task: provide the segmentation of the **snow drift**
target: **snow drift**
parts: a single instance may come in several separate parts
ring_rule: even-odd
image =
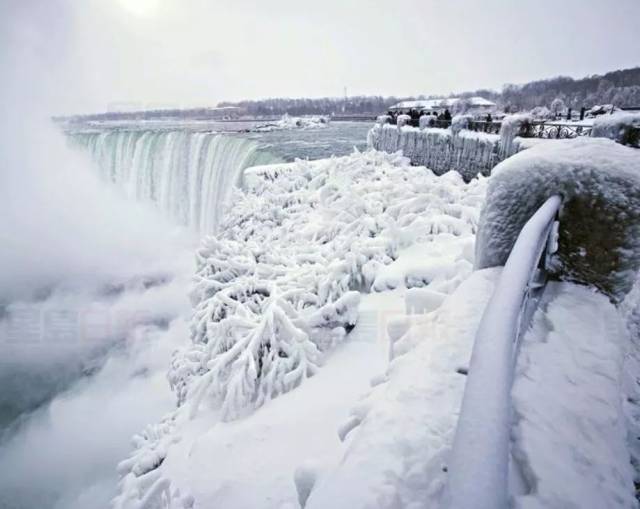
[[[621,299],[631,289],[640,260],[640,155],[638,151],[605,139],[582,138],[570,140],[549,141],[517,154],[503,162],[494,169],[481,219],[476,246],[476,267],[481,268],[504,265],[519,232],[526,221],[549,196],[556,194],[563,195],[563,204],[560,214],[559,248],[552,274],[561,279],[593,285],[614,299]]]

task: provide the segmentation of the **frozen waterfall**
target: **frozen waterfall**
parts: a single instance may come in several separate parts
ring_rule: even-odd
[[[214,233],[219,223],[222,207],[227,200],[233,186],[238,183],[243,169],[280,160],[261,149],[258,143],[233,135],[225,135],[209,132],[192,132],[181,130],[107,130],[109,131],[79,132],[70,134],[73,144],[87,148],[97,163],[102,177],[124,188],[127,195],[141,201],[152,202],[164,213],[180,224],[202,233]]]

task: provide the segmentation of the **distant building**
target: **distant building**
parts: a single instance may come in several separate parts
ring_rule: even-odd
[[[400,102],[388,108],[392,111],[400,113],[406,113],[412,110],[417,110],[428,114],[431,113],[439,114],[443,112],[447,109],[452,113],[456,108],[456,103],[462,101],[466,101],[466,113],[474,115],[480,115],[495,111],[497,107],[495,103],[482,97],[476,96],[475,97],[463,98],[453,97],[453,98],[407,101]]]

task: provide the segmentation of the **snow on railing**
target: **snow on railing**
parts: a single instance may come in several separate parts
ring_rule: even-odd
[[[514,367],[520,337],[527,327],[545,284],[545,265],[547,256],[557,251],[557,215],[562,201],[560,196],[552,196],[536,212],[523,227],[507,260],[491,298],[484,311],[476,336],[450,461],[448,493],[450,509],[502,509],[508,507],[511,413],[511,391]]]

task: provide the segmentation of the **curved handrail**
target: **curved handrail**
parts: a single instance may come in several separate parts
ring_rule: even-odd
[[[449,467],[448,495],[451,509],[502,509],[508,506],[509,445],[511,422],[511,409],[510,392],[519,339],[527,326],[545,282],[539,280],[546,257],[557,249],[557,223],[555,219],[562,202],[561,196],[552,196],[538,209],[521,230],[484,312],[476,335]]]

